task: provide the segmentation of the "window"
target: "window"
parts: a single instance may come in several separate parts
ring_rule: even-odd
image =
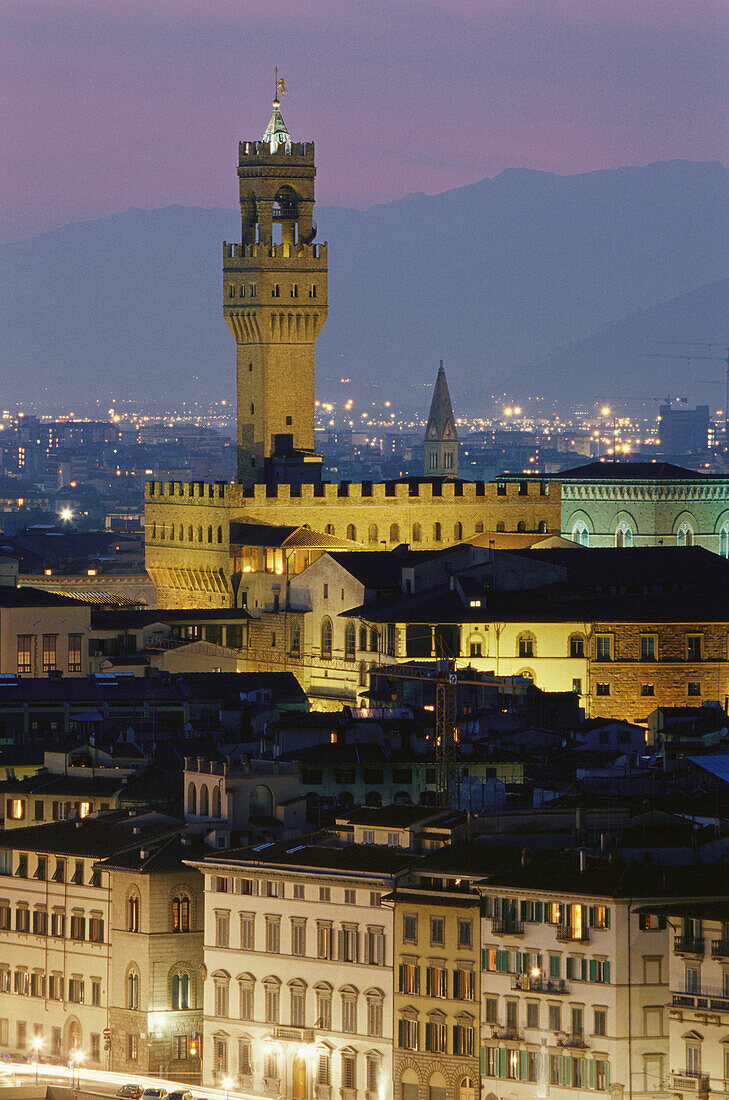
[[[579,635],[572,635],[569,642],[571,658],[584,658],[585,654],[585,641],[583,636]]]
[[[104,921],[102,917],[98,916],[91,916],[89,923],[89,942],[104,943]]]
[[[447,1042],[447,1037],[446,1024],[438,1018],[427,1021],[425,1027],[425,1047],[426,1051],[441,1053],[446,1052]]]
[[[12,820],[25,820],[26,807],[25,800],[21,799],[8,799],[6,805],[6,816]]]
[[[190,982],[189,975],[185,973],[175,973],[172,978],[172,1006],[173,1010],[180,1011],[189,1009],[191,1004],[190,997]]]
[[[317,1018],[315,1026],[323,1030],[331,1030],[331,990],[328,988],[322,988],[317,990],[316,995],[316,1012]]]
[[[239,1016],[241,1020],[252,1020],[254,1017],[254,980],[249,975],[239,979]]]
[[[464,1000],[473,1000],[475,995],[474,971],[460,967],[453,972],[453,995],[455,999]]]
[[[413,943],[417,942],[417,915],[407,914],[403,918],[403,941]]]
[[[390,525],[389,534],[389,542],[399,542],[400,537],[399,530],[399,524],[394,523]]]
[[[57,635],[53,634],[44,634],[42,641],[42,666],[44,674],[57,669]]]
[[[472,931],[473,921],[459,918],[457,928],[457,942],[459,948],[468,948],[472,947]]]
[[[341,1054],[341,1084],[343,1089],[350,1089],[354,1090],[356,1087],[356,1056],[354,1052],[345,1050]]]
[[[539,1006],[538,1002],[527,1002],[526,1011],[526,1028],[535,1029],[539,1028]]]
[[[74,872],[71,880],[74,884],[83,885],[84,883],[84,864],[82,860],[76,860],[74,866]]]
[[[239,1039],[238,1044],[238,1071],[240,1075],[249,1076],[253,1075],[252,1056],[252,1041],[249,1039]]]
[[[356,890],[351,888],[346,888],[344,891],[344,899],[345,905],[356,905]]]
[[[28,635],[18,635],[17,640],[17,672],[19,675],[24,674],[31,674],[33,670],[32,653],[34,636]]]
[[[45,908],[35,908],[33,914],[33,934],[47,936],[48,924],[48,915]]]
[[[441,525],[438,521],[434,525],[434,533],[433,537],[435,542],[439,542],[442,541],[442,532]]]
[[[581,678],[572,678],[572,690],[575,694],[580,695],[582,694],[582,682]]]
[[[68,635],[68,669],[69,673],[82,671],[82,658],[81,654],[82,646],[82,634],[74,633]]]
[[[482,641],[470,641],[470,657],[482,657]]]
[[[344,646],[344,654],[345,660],[354,661],[356,653],[356,633],[355,624],[350,620],[346,625],[345,629]]]
[[[51,936],[58,938],[65,938],[65,913],[62,911],[54,910],[51,915]]]
[[[404,962],[399,964],[399,992],[409,994],[419,994],[420,990],[420,968],[415,963],[409,962]]]
[[[339,961],[352,962],[358,962],[358,931],[356,925],[344,925],[339,931],[338,954]]]
[[[79,913],[73,913],[71,917],[70,928],[70,939],[80,941],[85,940],[85,928],[86,924],[85,917]]]
[[[322,659],[330,660],[332,656],[332,624],[330,619],[327,617],[322,620],[321,626],[320,653]]]
[[[317,922],[317,957],[323,959],[332,959],[333,932],[331,923],[327,922]]]
[[[74,977],[69,980],[69,993],[68,997],[69,1001],[80,1004],[84,1002],[84,981],[80,978]]]
[[[426,995],[438,998],[446,998],[448,995],[448,990],[447,971],[444,965],[439,966],[435,965],[431,965],[426,970]]]
[[[218,1017],[227,1017],[229,1014],[229,979],[227,975],[214,975],[214,1014]]]
[[[613,644],[613,639],[612,635],[606,634],[598,634],[596,637],[596,660],[601,661],[608,661],[612,660]]]
[[[172,932],[188,932],[190,929],[190,901],[188,897],[183,895],[177,895],[172,902]]]
[[[265,1022],[270,1023],[279,1023],[280,1001],[280,989],[279,985],[269,981],[265,986],[264,1008]]]
[[[532,658],[535,654],[535,640],[532,634],[527,633],[519,635],[517,646],[517,655],[521,658]]]
[[[127,930],[133,932],[139,932],[140,900],[138,894],[134,894],[129,897],[127,905]]]
[[[139,975],[135,972],[131,972],[127,977],[127,1008],[131,1010],[137,1010],[139,1007]]]
[[[610,696],[611,692],[609,683],[596,682],[596,695],[604,697]]]
[[[215,946],[225,948],[229,946],[229,929],[230,913],[227,911],[216,911],[215,916]]]
[[[367,1034],[376,1037],[381,1037],[383,1034],[383,1000],[381,995],[377,994],[367,995]]]
[[[92,992],[91,1001],[92,1005],[97,1006],[101,1006],[101,979],[91,979],[91,988]]]
[[[650,683],[642,683],[641,686],[641,697],[650,697],[654,696],[655,692],[654,684]]]
[[[556,1032],[561,1031],[561,1004],[550,1004],[548,1007],[548,1030]]]
[[[688,522],[683,522],[678,529],[676,537],[676,542],[677,546],[692,546],[694,541],[694,535],[693,530]]]
[[[686,636],[686,656],[687,660],[697,662],[702,660],[703,640],[703,635],[699,634],[695,634]]]
[[[453,1027],[453,1054],[474,1057],[474,1028],[472,1022],[466,1018],[461,1022]]]
[[[290,1022],[292,1027],[305,1027],[305,988],[302,983],[293,983],[290,988]]]
[[[656,657],[656,635],[641,635],[641,660],[646,661],[653,661]]]
[[[701,682],[688,682],[687,688],[687,692],[688,696],[695,697],[701,696]]]
[[[375,965],[380,966],[384,965],[384,930],[380,928],[369,928],[365,935],[365,962],[369,965]]]
[[[430,924],[430,940],[432,945],[444,945],[445,941],[445,923],[443,917],[431,917]]]
[[[266,951],[269,953],[280,953],[280,918],[276,917],[266,917],[265,921],[266,935]]]
[[[401,1018],[398,1022],[398,1046],[403,1049],[418,1050],[419,1044],[419,1029],[417,1020],[409,1018]]]
[[[306,956],[306,920],[295,918],[291,920],[291,951],[292,955],[301,956]]]

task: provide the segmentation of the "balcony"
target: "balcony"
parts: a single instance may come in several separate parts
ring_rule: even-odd
[[[516,1028],[506,1026],[492,1025],[491,1029],[492,1033],[492,1039],[495,1039],[514,1042],[523,1042],[523,1034]]]
[[[715,989],[704,987],[699,990],[684,990],[672,992],[672,1008],[684,1008],[721,1013],[729,1013],[729,996],[721,989]]]
[[[492,933],[495,935],[524,935],[524,922],[510,918],[492,918]]]
[[[559,925],[556,930],[556,937],[559,942],[589,942],[590,938],[589,928],[585,927],[578,929],[570,925]]]
[[[277,1039],[309,1044],[315,1042],[315,1034],[314,1029],[294,1027],[276,1026],[274,1030],[274,1034]]]
[[[583,1034],[572,1034],[560,1033],[557,1037],[557,1046],[578,1049],[586,1049],[587,1045]]]
[[[549,979],[540,977],[535,978],[526,974],[513,976],[511,986],[513,990],[519,990],[525,992],[536,993],[540,993],[552,995],[565,995],[569,994],[570,990],[568,983],[562,979]]]
[[[671,1089],[682,1092],[692,1093],[698,1096],[708,1096],[709,1090],[709,1075],[704,1073],[688,1072],[682,1073],[672,1072],[670,1076],[671,1084]]]
[[[682,934],[674,937],[674,954],[691,955],[704,956],[704,937],[696,937]]]
[[[711,946],[711,954],[712,958],[720,958],[729,957],[729,939],[721,939],[717,940],[713,940]]]

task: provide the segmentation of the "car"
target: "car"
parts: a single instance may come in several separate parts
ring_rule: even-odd
[[[166,1089],[159,1087],[153,1087],[149,1088],[146,1088],[141,1094],[140,1100],[166,1100],[168,1094]]]
[[[188,1090],[176,1090],[168,1092],[166,1100],[193,1100],[192,1093]]]
[[[140,1085],[131,1082],[121,1086],[118,1090],[116,1094],[119,1097],[129,1098],[129,1100],[139,1100],[143,1092],[144,1091]]]

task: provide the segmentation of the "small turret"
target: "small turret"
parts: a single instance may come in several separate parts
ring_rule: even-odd
[[[458,476],[458,437],[443,362],[441,360],[424,437],[424,471],[427,476]]]

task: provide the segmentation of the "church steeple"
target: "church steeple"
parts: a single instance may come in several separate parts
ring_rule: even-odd
[[[458,476],[458,439],[454,416],[443,363],[442,359],[437,376],[424,438],[424,454],[425,474],[432,476]]]

